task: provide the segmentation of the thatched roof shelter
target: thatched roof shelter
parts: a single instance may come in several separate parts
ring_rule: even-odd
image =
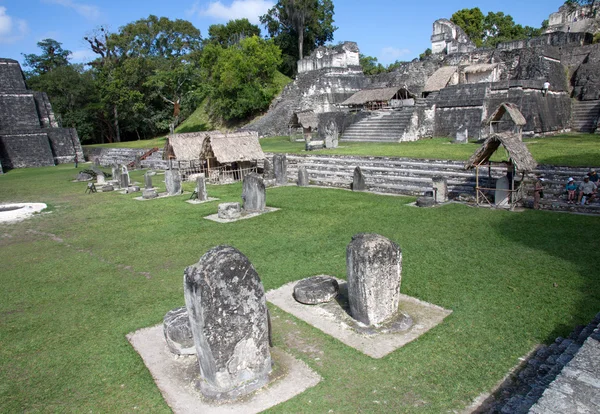
[[[432,75],[428,79],[423,90],[424,93],[438,91],[446,87],[452,78],[457,72],[458,68],[457,66],[445,66],[440,68]]]
[[[512,103],[502,103],[490,117],[488,118],[487,123],[488,124],[501,121],[505,114],[509,116],[516,126],[525,126],[527,122],[525,118],[520,111],[516,105]]]
[[[254,161],[265,159],[264,153],[260,145],[257,132],[253,131],[244,131],[246,132],[229,133],[225,134],[218,132],[209,132],[203,141],[199,158],[204,159],[214,158],[219,164],[227,164],[235,162]]]
[[[371,102],[386,102],[391,100],[403,90],[406,90],[402,87],[391,87],[387,88],[369,89],[362,90],[357,92],[345,101],[340,104],[342,105],[364,105]]]
[[[537,167],[537,163],[524,143],[519,139],[518,135],[510,133],[498,133],[487,138],[480,148],[470,158],[465,165],[465,169],[471,169],[488,162],[491,157],[501,145],[507,150],[510,162],[515,166],[516,171],[521,172],[529,172],[533,170]]]
[[[468,66],[463,69],[463,73],[467,74],[472,73],[470,74],[490,72],[495,69],[498,65],[499,64],[475,64],[477,65],[472,65]]]
[[[298,123],[305,129],[309,129],[316,130],[318,126],[319,121],[318,119],[318,115],[311,111],[307,111],[305,112],[301,112],[295,113],[298,119]]]

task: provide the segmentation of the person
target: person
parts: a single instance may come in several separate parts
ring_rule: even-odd
[[[74,158],[75,168],[78,168],[78,157],[76,153]]]
[[[573,177],[569,177],[567,185],[566,183],[566,188],[568,195],[568,204],[573,204],[575,203],[576,195],[576,191],[578,187],[576,183],[575,182]]]
[[[592,169],[587,175],[590,177],[590,181],[596,184],[597,187],[598,185],[598,183],[599,177],[595,170]]]
[[[545,97],[547,95],[550,85],[549,81],[547,80],[546,80],[543,85],[542,94]]]
[[[540,209],[539,204],[541,198],[543,198],[543,183],[544,179],[542,175],[538,175],[534,187],[534,197],[533,208],[537,210]]]
[[[596,184],[590,181],[590,176],[586,175],[583,182],[579,185],[578,190],[579,188],[578,204],[584,204],[582,203],[588,204],[594,200],[597,187]],[[582,198],[585,197],[585,199]]]

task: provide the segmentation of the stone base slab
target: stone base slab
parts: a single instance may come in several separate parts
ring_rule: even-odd
[[[288,400],[319,383],[322,378],[305,364],[279,349],[272,348],[271,353],[274,364],[273,378],[267,386],[238,400],[221,404],[206,400],[193,384],[199,374],[199,370],[196,356],[177,356],[168,351],[163,332],[163,325],[159,324],[153,327],[141,329],[127,335],[127,339],[142,358],[169,407],[177,414],[221,414],[258,413]]]
[[[384,326],[379,330],[363,326],[352,318],[348,313],[344,295],[347,290],[347,281],[338,279],[340,294],[336,300],[325,304],[313,305],[305,305],[296,301],[292,295],[297,281],[289,283],[275,290],[268,291],[266,295],[268,301],[285,311],[343,342],[345,344],[373,358],[381,358],[419,337],[442,322],[452,311],[417,299],[400,293],[399,311],[412,317],[413,324],[409,329],[399,332],[391,332]]]
[[[210,202],[219,200],[220,199],[216,198],[209,197],[208,199],[203,201],[195,200],[186,200],[186,204],[187,203],[194,205],[204,204]]]
[[[255,212],[249,213],[242,211],[241,217],[234,219],[222,219],[218,217],[218,214],[215,214],[204,217],[205,219],[213,221],[220,223],[230,223],[255,217],[280,210],[279,208],[274,208],[266,207],[263,212]]]
[[[149,201],[161,199],[171,197],[176,197],[184,195],[191,195],[191,193],[189,192],[184,192],[181,194],[171,196],[167,194],[169,193],[163,192],[165,193],[158,193],[158,197],[157,197],[150,199],[145,199],[142,197],[135,197],[134,200],[143,201]]]

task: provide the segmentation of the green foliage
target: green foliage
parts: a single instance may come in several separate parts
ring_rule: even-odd
[[[369,75],[374,75],[386,72],[386,68],[382,64],[378,63],[377,58],[360,54],[359,59],[360,65],[362,68],[364,74]]]
[[[281,51],[271,40],[267,41],[256,36],[243,39],[236,45],[226,48],[216,44],[206,44],[202,56],[201,63],[207,83],[207,93],[210,99],[210,106],[213,114],[228,121],[242,120],[267,108],[274,97],[279,91],[277,85],[274,81],[277,68],[281,62]]]
[[[502,12],[489,12],[485,17],[478,7],[470,9],[463,9],[458,11],[452,15],[451,21],[461,27],[477,47],[494,47],[499,43],[539,36],[543,30],[526,26],[524,27],[519,24],[515,24],[513,17]]]
[[[421,60],[421,61],[432,55],[432,51],[431,48],[427,48],[424,52],[419,55],[419,60]]]
[[[599,43],[600,43],[600,32],[596,33],[595,33],[593,37],[593,42],[594,44]]]
[[[256,36],[260,37],[261,31],[259,27],[250,23],[248,19],[244,18],[243,19],[231,20],[226,25],[220,24],[211,25],[208,30],[209,37],[206,41],[217,43],[224,47],[228,47],[237,43],[241,40],[248,37]]]
[[[296,73],[296,61],[311,53],[315,48],[333,40],[333,34],[337,28],[333,24],[334,7],[332,0],[279,0],[266,14],[260,17],[261,23],[266,26],[269,35],[282,50],[283,57],[281,71],[289,77]]]
[[[42,53],[40,55],[32,54],[23,54],[25,67],[32,68],[27,72],[28,76],[43,75],[59,67],[63,67],[69,65],[68,58],[72,51],[62,49],[62,44],[53,39],[47,38],[37,43],[37,46],[42,49]]]

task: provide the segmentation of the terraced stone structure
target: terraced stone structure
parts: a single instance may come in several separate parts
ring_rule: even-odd
[[[265,292],[258,274],[248,259],[238,250],[229,246],[219,246],[210,250],[194,265],[187,268],[184,275],[184,293],[200,370],[200,376],[197,386],[205,397],[217,400],[229,400],[249,393],[268,383],[271,366],[268,320]]]
[[[29,167],[52,166],[63,163],[73,162],[76,155],[80,161],[85,158],[75,128],[60,128],[53,111],[47,95],[41,92],[37,92],[27,89],[21,67],[16,60],[0,58],[0,162],[4,169]]]

